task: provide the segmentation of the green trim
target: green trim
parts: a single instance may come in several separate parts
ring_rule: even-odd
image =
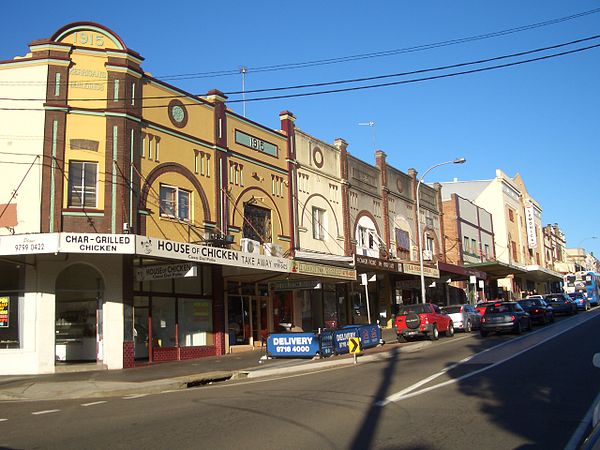
[[[266,133],[285,141],[287,138],[287,136],[278,133],[265,127],[263,127],[255,123],[248,121],[241,117],[230,113],[225,114],[233,119],[231,120],[237,120],[256,129],[266,132]]]
[[[279,236],[277,236],[277,239],[281,241],[287,242],[291,242],[291,238],[287,237]]]
[[[287,170],[266,164],[254,159],[252,159],[236,152],[230,151],[230,156],[233,156],[237,158],[245,161],[249,163],[255,164],[262,167],[267,169],[272,170],[281,174],[287,175],[288,174]]]
[[[204,222],[203,224],[204,228],[215,228],[216,226],[216,224]]]
[[[113,125],[112,156],[113,163],[112,170],[112,184],[111,188],[112,192],[111,219],[111,231],[114,235],[116,232],[116,202],[117,194],[116,190],[117,182],[117,169],[116,167],[118,143],[118,127]]]
[[[95,212],[75,212],[63,211],[61,216],[78,216],[89,217],[87,216],[94,217],[104,217],[104,213],[102,211],[101,213]]]
[[[50,170],[51,170],[50,174],[51,178],[50,183],[50,207],[49,228],[49,232],[54,232],[54,227],[55,199],[56,195],[55,188],[55,165],[57,149],[57,143],[58,123],[57,119],[53,121],[52,136],[52,150],[51,148],[52,157]]]
[[[45,59],[21,60],[6,62],[1,64],[2,68],[6,67],[22,65],[42,65],[50,63],[60,66],[68,67],[72,62],[63,60],[59,59],[47,58]]]
[[[60,88],[61,74],[60,72],[56,72],[55,75],[55,90],[54,94],[58,97],[60,94]]]
[[[93,31],[103,35],[112,41],[115,46],[120,50],[124,50],[124,49],[120,42],[116,38],[116,37],[109,33],[105,30],[101,28],[95,26],[89,25],[80,25],[72,27],[66,30],[57,37],[55,41],[59,41],[63,38],[68,34],[73,32],[82,31]],[[77,43],[73,45],[78,45]]]
[[[106,64],[105,67],[106,69],[112,71],[110,72],[123,73],[128,74],[133,76],[138,79],[141,79],[144,75],[138,71],[136,71],[132,69],[120,66]]]
[[[138,214],[143,215],[149,216],[150,214],[151,213],[146,210],[138,210]]]
[[[156,130],[184,140],[203,147],[211,149],[215,149],[215,146],[193,138],[181,134],[165,128],[163,128],[157,125],[149,123],[144,124],[148,128]]]
[[[119,99],[119,96],[120,80],[115,78],[114,83],[113,100],[116,101],[120,100]]]

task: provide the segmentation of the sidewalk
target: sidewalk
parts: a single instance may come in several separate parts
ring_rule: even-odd
[[[149,394],[170,390],[177,390],[215,382],[245,378],[255,378],[319,370],[337,366],[353,364],[353,357],[349,355],[332,356],[328,358],[311,360],[299,359],[266,359],[264,349],[213,357],[155,364],[131,369],[117,370],[96,370],[25,376],[0,376],[0,401],[74,399]],[[399,352],[410,352],[417,351],[431,343],[425,340],[411,344],[398,344],[393,329],[382,329],[382,337],[387,344],[366,350],[358,359],[359,363],[386,359]]]

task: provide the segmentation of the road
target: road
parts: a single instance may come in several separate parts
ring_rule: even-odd
[[[385,448],[422,450],[479,448],[484,449],[563,449],[572,437],[600,389],[600,370],[591,365],[592,355],[600,350],[600,307],[589,312],[562,319],[553,325],[536,329],[521,336],[492,336],[482,340],[477,333],[441,339],[415,353],[390,352],[385,360],[339,368],[309,374],[233,382],[155,395],[69,401],[0,403],[0,448],[257,448],[266,449],[294,448],[345,449]]]

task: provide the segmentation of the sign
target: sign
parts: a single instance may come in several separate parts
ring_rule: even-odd
[[[320,336],[320,355],[323,357],[328,357],[334,354],[334,338],[333,340],[334,331],[321,331]]]
[[[60,233],[60,251],[66,253],[94,253],[117,254],[135,254],[135,236],[128,234],[107,234],[85,233]]]
[[[344,327],[344,328],[335,331],[333,336],[335,353],[338,354],[346,353],[349,351],[348,342],[350,338],[354,338],[358,337],[358,331],[356,327],[352,327],[348,328]]]
[[[36,254],[43,253],[55,253],[59,251],[59,233],[45,233],[43,234],[27,234],[0,236],[0,255]]]
[[[311,358],[319,353],[319,341],[317,335],[313,333],[280,333],[269,335],[267,339],[267,355],[274,357],[307,357]]]
[[[10,301],[10,297],[0,297],[0,328],[8,328],[9,326]]]
[[[360,338],[356,337],[353,337],[348,340],[349,353],[353,354],[356,353],[360,353],[362,349],[361,350],[360,342]]]
[[[182,262],[177,264],[157,265],[139,267],[135,269],[135,276],[137,281],[157,280],[178,278],[191,277],[197,276],[197,266],[195,263],[187,262]]]
[[[189,243],[166,240],[141,236],[136,236],[136,254],[143,256],[150,256],[212,264],[267,270],[281,272],[290,272],[290,260],[283,258],[257,254],[246,253],[224,248],[204,246]]]
[[[396,272],[398,269],[397,265],[395,262],[367,256],[361,255],[355,255],[357,265],[367,266],[370,268],[378,269]]]
[[[270,288],[275,291],[280,291],[303,290],[309,290],[322,289],[322,283],[318,281],[312,280],[298,280],[294,281],[290,280],[282,281],[274,282],[270,283]]]
[[[407,274],[418,275],[420,276],[420,265],[418,264],[406,263],[402,263],[403,268],[403,272]],[[440,274],[439,269],[427,266],[423,266],[423,272],[426,277],[433,278],[439,278]]]
[[[318,276],[335,278],[356,281],[356,270],[352,269],[334,266],[301,261],[293,261],[291,271],[292,273],[296,273],[310,275],[318,275]]]
[[[235,130],[235,141],[236,143],[244,146],[276,157],[278,153],[278,149],[276,145],[262,140],[256,137],[249,135],[238,130]]]
[[[363,325],[358,327],[358,331],[360,338],[362,348],[368,348],[377,346],[381,340],[381,330],[378,325]]]
[[[537,239],[535,223],[534,205],[529,201],[525,206],[525,212],[526,230],[528,243],[528,247],[531,249],[537,248]]]

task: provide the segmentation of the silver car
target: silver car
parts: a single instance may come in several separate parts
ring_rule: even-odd
[[[452,319],[455,329],[465,331],[463,332],[469,333],[474,329],[480,328],[481,316],[471,304],[463,304],[461,305],[451,305],[440,308],[447,313]]]

